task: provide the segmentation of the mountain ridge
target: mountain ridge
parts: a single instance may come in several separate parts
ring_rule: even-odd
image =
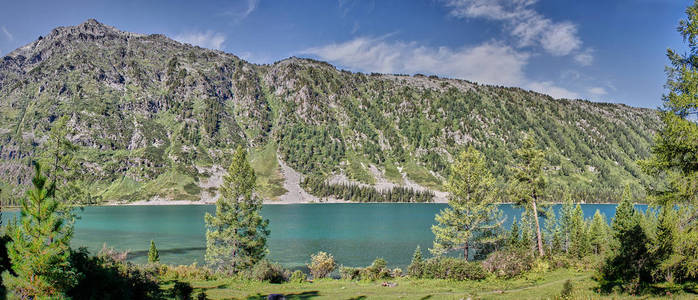
[[[5,56],[0,63],[0,135],[4,142],[0,150],[0,172],[3,183],[16,195],[28,179],[27,160],[47,150],[42,148],[51,122],[62,115],[70,115],[71,140],[82,147],[77,156],[81,165],[92,172],[82,180],[103,201],[131,201],[155,198],[187,200],[215,198],[215,188],[201,183],[211,178],[209,170],[221,170],[233,146],[241,144],[252,149],[255,168],[260,174],[260,190],[265,198],[278,199],[284,195],[284,176],[280,160],[304,176],[324,178],[329,182],[352,183],[374,186],[382,182],[422,189],[438,190],[448,171],[446,167],[454,153],[470,142],[486,154],[490,166],[502,186],[508,177],[506,166],[513,158],[510,154],[526,131],[533,130],[547,152],[551,185],[559,189],[595,190],[595,194],[613,198],[624,184],[642,185],[646,179],[633,161],[647,156],[652,135],[660,123],[654,110],[617,104],[561,99],[518,88],[483,85],[465,80],[418,75],[363,74],[340,70],[328,63],[311,59],[292,57],[269,64],[251,64],[230,53],[180,43],[157,33],[148,35],[125,32],[91,19],[79,25],[60,27]]]

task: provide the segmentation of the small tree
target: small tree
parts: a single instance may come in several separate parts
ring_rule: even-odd
[[[337,265],[332,255],[325,252],[319,252],[311,256],[311,262],[308,267],[314,279],[324,278],[328,276],[332,271],[334,271]]]
[[[35,175],[32,180],[33,188],[27,191],[26,197],[22,200],[19,220],[9,226],[8,231],[11,240],[8,244],[8,255],[12,264],[13,274],[7,271],[2,274],[3,282],[10,292],[23,299],[29,298],[60,297],[68,290],[77,284],[79,275],[70,264],[70,252],[69,243],[73,232],[72,223],[65,220],[59,210],[60,204],[55,198],[55,184],[48,184],[47,179],[43,174],[39,163],[35,163]]]
[[[516,150],[516,155],[520,162],[511,170],[514,174],[514,179],[511,184],[511,188],[512,198],[517,204],[525,206],[526,209],[531,211],[530,215],[534,220],[535,227],[536,245],[539,256],[544,256],[544,249],[538,214],[538,205],[542,198],[545,185],[545,180],[543,176],[543,163],[544,155],[543,151],[537,149],[532,130],[530,131],[524,140],[521,148]]]
[[[255,186],[256,176],[247,158],[247,153],[242,147],[238,147],[233,156],[232,162],[221,186],[221,195],[216,204],[216,215],[206,213],[205,220],[207,229],[206,236],[207,244],[205,258],[207,263],[212,269],[231,274],[251,267],[263,258],[267,253],[266,241],[269,234],[268,225],[268,220],[263,219],[260,214],[263,202],[255,195]]]
[[[435,236],[434,246],[430,251],[435,255],[442,255],[449,251],[456,250],[462,250],[464,259],[468,260],[469,249],[473,246],[480,246],[493,243],[498,239],[498,234],[494,233],[501,226],[501,213],[496,204],[494,184],[494,178],[486,167],[484,155],[471,146],[464,151],[460,153],[451,167],[451,174],[446,185],[446,190],[450,193],[449,202],[449,207],[443,210],[435,217],[437,224],[432,226],[432,230]]]
[[[410,264],[408,267],[408,275],[413,276],[411,277],[419,278],[422,276],[423,270],[423,261],[422,252],[420,246],[418,245],[415,250]]]
[[[154,241],[152,239],[150,242],[150,246],[148,254],[148,262],[151,263],[155,263],[159,262],[159,252],[155,245]]]

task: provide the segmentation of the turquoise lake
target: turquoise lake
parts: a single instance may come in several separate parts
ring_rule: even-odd
[[[339,264],[350,266],[367,266],[377,257],[384,257],[391,266],[404,268],[410,262],[415,246],[420,245],[426,255],[434,237],[430,229],[435,216],[446,204],[431,204],[359,203],[353,204],[318,204],[264,205],[262,215],[270,220],[269,258],[289,268],[301,267],[307,263],[311,254],[320,251],[332,253]],[[160,252],[161,262],[171,264],[190,264],[196,262],[201,265],[204,261],[205,242],[204,213],[216,211],[213,205],[174,205],[170,206],[109,206],[87,207],[77,213],[81,217],[75,223],[75,233],[72,243],[73,247],[85,246],[94,254],[105,244],[119,250],[128,250],[132,261],[141,263],[146,261],[150,240],[154,240]],[[615,213],[615,204],[587,204],[582,206],[586,217],[591,217],[598,208],[609,220]],[[506,227],[516,217],[520,216],[521,209],[504,203],[501,208],[507,218]],[[13,216],[17,212],[4,214],[4,224]]]

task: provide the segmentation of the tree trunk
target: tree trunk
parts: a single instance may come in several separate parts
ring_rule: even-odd
[[[542,239],[539,222],[539,218],[538,217],[536,200],[535,197],[532,203],[536,229],[537,239],[537,245],[539,254],[542,258],[544,255],[544,253]]]
[[[467,241],[466,240],[464,247],[464,258],[466,262],[467,262],[469,258],[468,254],[469,256],[469,245]]]

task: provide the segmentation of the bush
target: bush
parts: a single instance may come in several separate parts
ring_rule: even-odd
[[[560,295],[560,299],[572,299],[573,287],[573,286],[570,280],[566,280],[563,286],[563,288]]]
[[[192,299],[191,295],[193,292],[193,288],[190,284],[186,282],[176,281],[170,292],[172,297],[175,299],[180,300],[190,300]]]
[[[362,269],[363,268],[358,268],[341,266],[339,270],[341,278],[347,280],[359,280],[360,278],[360,273]]]
[[[530,251],[522,250],[506,250],[495,252],[489,255],[485,261],[483,261],[482,265],[486,271],[496,275],[496,276],[501,277],[509,278],[517,276],[531,269],[534,263],[535,259]]]
[[[307,277],[305,273],[304,273],[300,270],[295,270],[290,277],[289,282],[297,283],[301,283],[306,281]]]
[[[327,277],[330,273],[334,271],[336,267],[336,263],[333,256],[325,252],[318,252],[317,254],[311,255],[311,262],[308,267],[314,279],[317,279]]]
[[[120,260],[126,256],[111,249],[103,251],[96,257],[91,257],[85,247],[71,252],[70,260],[73,267],[80,273],[84,275],[75,287],[68,291],[67,295],[73,299],[158,299],[163,297],[158,282],[159,270],[152,266],[139,266]]]
[[[215,273],[211,270],[205,267],[201,267],[194,263],[190,265],[178,265],[176,266],[162,265],[163,270],[161,272],[164,278],[175,280],[183,279],[188,280],[201,280],[199,281],[210,280],[216,278]]]
[[[392,270],[392,277],[396,278],[404,276],[403,275],[403,270],[400,268],[396,268]]]
[[[280,264],[276,263],[272,263],[267,260],[262,260],[255,264],[252,268],[250,273],[247,277],[260,281],[266,281],[272,283],[282,283],[288,280],[289,276],[289,272],[283,268]]]
[[[392,277],[391,270],[387,268],[387,262],[382,258],[376,258],[370,266],[363,268],[360,272],[360,276],[362,280],[374,280],[387,279]]]
[[[423,262],[423,269],[422,278],[436,279],[465,280],[481,280],[486,278],[488,274],[479,262],[469,262],[463,259],[446,257],[434,257]]]

